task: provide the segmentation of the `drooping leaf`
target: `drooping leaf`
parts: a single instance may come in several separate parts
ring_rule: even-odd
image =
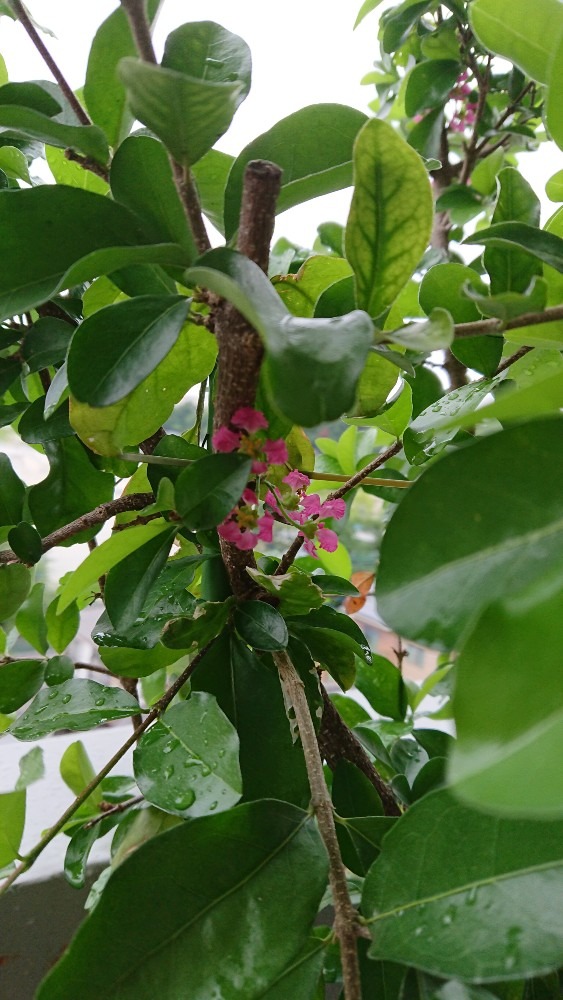
[[[552,267],[558,272],[563,273],[563,239],[555,234],[524,223],[514,222],[504,222],[495,224],[486,229],[467,237],[463,242],[469,244],[481,244],[485,246],[500,247],[507,249],[518,247],[526,253]]]
[[[27,138],[63,148],[71,148],[103,165],[107,163],[109,151],[106,139],[103,133],[98,127],[91,125],[64,124],[33,108],[18,103],[18,94],[13,92],[14,84],[5,84],[0,90],[0,127]]]
[[[74,662],[67,656],[61,655],[50,657],[45,668],[45,683],[50,686],[56,685],[73,678],[75,670]]]
[[[57,596],[49,605],[45,614],[45,618],[47,629],[47,636],[49,643],[57,653],[61,654],[74,638],[79,628],[80,616],[77,604],[73,601],[64,608],[59,609],[59,599]]]
[[[402,721],[405,717],[407,706],[407,701],[405,687],[400,670],[387,659],[379,655],[373,655],[371,665],[365,665],[361,661],[357,664],[356,687],[365,696],[372,707],[378,714]]]
[[[95,770],[82,741],[78,740],[68,746],[61,757],[59,768],[62,779],[75,796],[78,796],[95,777]],[[102,794],[99,786],[93,790],[88,802],[97,807],[102,800]]]
[[[293,741],[278,675],[269,658],[260,657],[235,635],[231,637],[225,632],[206,655],[192,676],[192,689],[207,691],[215,696],[222,710],[236,727],[240,742],[240,762],[243,784],[244,801],[272,797],[293,803],[303,808],[308,806],[310,793],[301,744]]]
[[[415,65],[409,74],[405,92],[405,111],[408,118],[413,118],[418,114],[436,107],[443,108],[457,79],[460,72],[460,62],[448,59],[426,60]]]
[[[175,527],[166,532],[158,535],[134,550],[109,571],[104,591],[106,610],[116,630],[124,630],[134,623],[143,610],[146,598],[164,566],[168,557],[175,533]]]
[[[458,736],[453,753],[449,776],[455,792],[471,805],[505,815],[544,819],[562,817],[563,793],[560,768],[550,766],[558,759],[563,739],[563,686],[557,665],[561,626],[559,612],[561,592],[545,597],[539,585],[520,596],[493,605],[484,612],[458,658],[454,708]]]
[[[492,818],[458,803],[447,791],[438,791],[415,803],[386,836],[381,854],[366,878],[362,904],[373,936],[370,956],[404,963],[440,976],[478,982],[520,978],[558,968],[562,959],[563,930],[560,905],[562,824]],[[416,846],[427,842],[429,829],[433,831],[432,843],[433,865],[427,865],[424,851]]]
[[[219,232],[224,236],[224,223],[223,219],[225,191],[231,168],[235,158],[217,149],[212,149],[193,165],[192,171],[196,184],[201,207],[203,212]]]
[[[180,296],[159,297],[139,296],[124,302],[107,306],[84,321],[73,337],[67,361],[67,370],[70,389],[77,400],[97,407],[108,406],[123,399],[154,371],[176,342],[189,310],[190,300]]]
[[[35,747],[19,759],[19,775],[16,783],[15,790],[20,791],[24,790],[32,784],[41,779],[45,776],[45,769],[43,751],[42,747]]]
[[[106,687],[94,681],[73,679],[40,692],[25,712],[12,725],[9,730],[16,739],[27,741],[34,740],[61,729],[78,730],[87,730],[110,720],[129,717],[139,712],[139,706],[135,698],[119,688]]]
[[[142,793],[149,801],[168,812],[187,819],[229,809],[239,801],[242,793],[242,783],[238,756],[239,742],[236,731],[211,694],[194,691],[188,700],[169,709],[141,738],[134,752],[135,777]]]
[[[244,173],[247,164],[254,159],[270,160],[283,170],[281,191],[277,201],[276,212],[280,213],[305,201],[349,186],[352,182],[352,151],[355,138],[367,117],[357,109],[338,104],[318,104],[301,109],[278,122],[267,132],[259,136],[246,147],[236,159],[230,172],[225,194],[225,207],[224,218],[226,239],[230,239],[238,228]]]
[[[326,882],[326,854],[311,818],[296,807],[281,802],[253,802],[224,813],[195,819],[145,843],[114,872],[98,905],[78,933],[69,950],[41,986],[37,1000],[53,1000],[63,991],[91,1000],[104,994],[107,1000],[150,1000],[153,976],[158,975],[161,1000],[176,1000],[189,981],[192,996],[210,996],[220,982],[222,991],[254,1000],[264,996],[294,962],[298,965]],[[125,933],[128,949],[112,949],[102,969],[96,956],[118,934],[121,942]],[[210,963],[208,949],[209,938],[221,937],[222,947]],[[240,949],[240,940],[253,941],[257,933],[262,943],[258,949]],[[159,921],[155,922],[153,907],[156,894],[161,905]],[[160,974],[163,959],[168,970],[165,982]],[[156,876],[147,882],[147,866]],[[220,868],[214,863],[219,855],[223,861]],[[285,918],[291,909],[291,922]]]
[[[517,222],[535,227],[540,225],[540,202],[527,180],[514,167],[506,167],[498,173],[499,194],[491,222],[494,225],[506,222]],[[509,250],[505,247],[497,247],[491,246],[486,249],[483,259],[485,267],[491,278],[491,294],[508,291],[525,292],[534,276],[542,271],[540,262],[519,250]]]
[[[21,636],[35,649],[41,654],[46,653],[48,647],[47,638],[47,632],[43,609],[43,601],[45,585],[42,581],[34,584],[28,596],[17,612],[15,618],[15,624]]]
[[[388,123],[378,119],[372,119],[364,125],[357,138],[354,151],[355,189],[346,229],[346,254],[354,270],[358,305],[374,317],[380,315],[395,299],[414,271],[429,241],[433,216],[432,195],[427,173],[420,158]]]
[[[8,455],[0,453],[0,526],[18,524],[22,516],[25,493],[25,486],[15,472]]]
[[[8,541],[12,549],[18,557],[23,562],[29,565],[36,563],[40,560],[43,553],[42,542],[41,537],[35,528],[28,522],[22,521],[8,532]]]
[[[266,387],[273,404],[300,426],[310,426],[338,416],[352,405],[356,385],[373,338],[373,329],[369,317],[361,311],[330,319],[310,319],[290,316],[261,269],[241,254],[223,248],[206,253],[186,274],[186,279],[209,288],[231,301],[261,335],[266,346],[267,360]]]
[[[14,712],[33,697],[41,687],[43,683],[45,664],[44,660],[23,659],[0,665],[0,712],[7,714]]]
[[[88,61],[84,91],[84,97],[88,111],[92,119],[105,133],[111,146],[116,148],[125,137],[133,123],[133,116],[127,106],[125,90],[117,75],[117,68],[120,60],[127,56],[135,56],[137,51],[127,16],[124,9],[119,7],[100,25],[93,39]],[[160,5],[160,0],[149,0],[146,9],[150,24],[154,19]]]
[[[62,289],[133,263],[164,263],[180,265],[188,263],[183,251],[175,244],[152,244],[138,219],[124,207],[100,195],[67,186],[42,185],[29,190],[0,192],[0,225],[3,235],[3,265],[0,277],[0,318],[6,318],[26,311],[42,303]]]
[[[561,470],[547,457],[557,453],[563,442],[563,423],[557,418],[538,420],[479,440],[475,445],[442,458],[415,483],[393,515],[382,544],[377,589],[378,607],[385,621],[400,634],[453,648],[463,631],[485,605],[520,587],[523,579],[531,583],[546,573],[555,586],[556,579],[563,579],[562,491]],[[432,534],[432,546],[426,545],[427,531]],[[514,497],[524,497],[526,502],[514,503]]]
[[[33,372],[61,362],[65,359],[71,337],[74,331],[74,326],[58,318],[45,316],[37,320],[24,336],[22,344],[22,354],[29,368]]]
[[[29,569],[21,564],[14,563],[0,566],[0,623],[12,617],[26,598],[31,588],[31,575]]]

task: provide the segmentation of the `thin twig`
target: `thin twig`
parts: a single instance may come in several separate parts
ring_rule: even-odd
[[[70,161],[78,163],[83,168],[95,174],[107,182],[109,182],[109,170],[105,167],[95,161],[92,157],[84,156],[69,148],[65,150],[65,158]]]
[[[311,717],[303,683],[287,653],[281,650],[272,654],[278,670],[283,688],[294,709],[304,754],[311,793],[311,803],[329,859],[329,878],[332,891],[334,911],[334,931],[340,944],[344,991],[346,1000],[361,1000],[362,995],[357,946],[357,938],[366,934],[359,924],[357,913],[351,901],[336,832],[333,807],[324,776],[315,730]]]
[[[154,502],[155,498],[153,493],[139,493],[122,496],[102,504],[46,536],[42,540],[42,552],[44,553],[84,530],[102,524],[117,514],[131,511],[140,510]],[[17,562],[21,561],[11,549],[0,552],[0,564]]]
[[[90,829],[101,823],[105,818],[125,811],[135,805],[137,805],[144,801],[144,796],[140,795],[132,798],[126,801],[105,809],[96,817],[84,825],[84,829]]]
[[[72,817],[80,807],[148,728],[157,720],[190,677],[203,658],[215,642],[215,637],[196,654],[191,662],[174,682],[131,735],[106,764],[95,776],[75,799],[53,826],[49,828],[40,840],[22,860],[6,879],[0,888],[0,896],[26,871],[30,869],[42,852]]]
[[[494,375],[497,375],[508,369],[513,364],[534,349],[532,346],[522,346],[513,354],[500,363]]]
[[[11,6],[18,19],[55,79],[82,125],[92,125],[91,120],[71,88],[54,59],[49,52],[29,16],[21,0],[11,0]]]
[[[125,12],[129,21],[136,47],[142,59],[147,62],[156,63],[156,57],[152,41],[149,22],[146,13],[145,0],[121,0],[121,6]]]
[[[456,338],[474,336],[482,334],[497,335],[502,335],[505,331],[543,324],[563,319],[563,304],[547,308],[543,311],[526,313],[504,322],[496,318],[491,318],[454,325],[454,333]]]
[[[460,175],[459,182],[464,185],[468,183],[477,155],[476,151],[478,139],[478,132],[486,104],[490,83],[490,72],[492,57],[489,56],[486,64],[484,73],[477,76],[479,92],[477,107],[475,113],[475,118],[470,141],[465,153],[464,161]]]

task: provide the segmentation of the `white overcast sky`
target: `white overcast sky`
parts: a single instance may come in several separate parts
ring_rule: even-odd
[[[368,103],[374,95],[373,86],[361,87],[360,81],[378,55],[377,32],[378,14],[392,3],[387,0],[353,32],[353,26],[361,0],[243,0],[164,0],[156,29],[155,44],[160,57],[167,33],[186,21],[213,20],[245,38],[253,55],[253,85],[249,96],[241,106],[229,131],[218,147],[235,155],[251,140],[285,116],[311,103],[330,102],[348,104],[368,113]],[[117,0],[82,2],[75,0],[28,0],[28,7],[37,21],[51,29],[57,37],[42,36],[73,88],[83,85],[89,47],[97,26],[117,7]],[[339,192],[287,212],[279,219],[276,234],[310,246],[316,236],[316,224],[331,219],[345,224],[351,192]],[[5,58],[11,80],[48,78],[48,72],[20,25],[3,16],[0,20],[0,52]],[[557,170],[563,168],[563,153],[545,145],[538,154],[523,157],[522,167],[540,196],[546,180]],[[543,199],[543,217],[547,219],[557,206]]]
[[[243,37],[251,49],[253,60],[253,79],[251,92],[239,109],[229,132],[220,142],[219,147],[235,155],[252,139],[292,112],[310,104],[325,102],[348,104],[366,112],[375,90],[360,85],[360,78],[370,70],[377,53],[377,18],[371,14],[354,33],[353,25],[362,0],[283,0],[279,3],[261,0],[164,0],[155,33],[155,46],[160,57],[167,33],[186,21],[213,20]],[[97,27],[117,6],[116,0],[81,2],[74,0],[28,0],[28,7],[37,21],[51,29],[57,37],[42,36],[73,88],[83,85],[90,43]],[[308,245],[314,241],[317,223],[331,219],[345,223],[350,193],[338,193],[312,205],[300,207],[283,216],[278,226],[277,234]],[[20,25],[3,16],[0,20],[0,51],[6,61],[11,80],[46,79],[49,74]]]

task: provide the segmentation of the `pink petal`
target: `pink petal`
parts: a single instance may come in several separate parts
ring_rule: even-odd
[[[261,540],[267,542],[272,542],[274,518],[269,514],[264,514],[258,521],[259,531],[257,537]]]
[[[280,513],[279,503],[277,498],[271,490],[268,490],[265,495],[264,502],[277,512]]]
[[[268,468],[268,463],[261,461],[256,460],[252,462],[251,469],[252,472],[258,475],[262,474],[266,472]]]
[[[227,541],[236,544],[241,534],[241,530],[235,520],[229,520],[218,526],[217,530],[219,535]]]
[[[310,478],[297,470],[292,470],[282,481],[287,484],[295,491],[308,487],[310,484]]]
[[[321,548],[326,551],[333,552],[338,548],[338,537],[335,532],[330,529],[324,527],[320,527],[317,532],[317,539]]]
[[[238,409],[233,415],[230,422],[235,426],[240,428],[250,433],[252,433],[260,429],[268,427],[268,422],[263,413],[250,407],[243,407]]]
[[[312,494],[302,498],[301,502],[301,506],[307,517],[310,518],[318,515],[321,509],[320,498],[318,494]]]
[[[254,491],[247,487],[243,492],[242,498],[246,504],[250,505],[254,505],[258,504],[258,497]]]
[[[221,427],[212,435],[212,444],[215,451],[220,452],[231,452],[237,449],[240,443],[240,434],[235,433],[226,427]]]
[[[316,553],[315,545],[312,539],[308,539],[302,532],[299,532],[299,535],[305,539],[304,543],[304,547],[307,553],[313,557],[318,558],[317,551]]]
[[[283,439],[278,439],[274,441],[266,440],[264,444],[264,450],[269,463],[272,464],[285,464],[288,460],[287,448]]]
[[[335,499],[333,500],[328,500],[321,504],[320,513],[323,517],[332,517],[336,519],[341,519],[346,514],[346,505],[343,499]]]
[[[238,549],[247,551],[254,548],[258,544],[259,536],[250,531],[247,531],[240,534],[240,538],[234,543]]]

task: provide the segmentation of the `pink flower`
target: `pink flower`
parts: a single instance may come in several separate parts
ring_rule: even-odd
[[[235,426],[244,430],[249,433],[253,433],[259,429],[268,427],[268,422],[263,413],[250,407],[241,407],[233,415],[230,422]]]
[[[256,460],[252,462],[251,469],[252,472],[257,475],[262,475],[267,471],[268,467],[268,463],[260,460]]]
[[[317,531],[317,537],[319,545],[323,550],[330,552],[336,551],[338,544],[338,537],[335,532],[330,529],[320,526]]]
[[[302,497],[301,506],[306,515],[307,518],[315,517],[319,515],[321,508],[320,498],[318,494],[313,494]]]
[[[235,433],[226,427],[221,427],[212,435],[212,445],[216,452],[231,452],[238,449],[241,438],[240,434]]]
[[[258,524],[259,528],[258,537],[261,541],[272,542],[274,518],[268,512],[258,519]]]
[[[310,484],[310,478],[297,470],[292,470],[288,475],[284,477],[283,482],[289,485],[295,491],[308,487]]]
[[[316,551],[315,545],[313,540],[308,538],[301,532],[299,532],[299,535],[304,538],[304,547],[307,553],[314,558],[318,558],[318,555]]]
[[[281,513],[278,500],[274,493],[268,489],[265,496],[264,501],[269,506],[278,513]]]
[[[242,499],[246,505],[258,505],[258,497],[254,491],[247,487],[243,492]]]
[[[271,440],[267,439],[264,443],[264,451],[269,464],[285,464],[288,460],[287,448],[283,439]]]
[[[331,500],[327,500],[320,505],[320,514],[324,517],[328,518],[331,517],[337,519],[341,519],[346,514],[346,505],[343,499],[335,499]]]

